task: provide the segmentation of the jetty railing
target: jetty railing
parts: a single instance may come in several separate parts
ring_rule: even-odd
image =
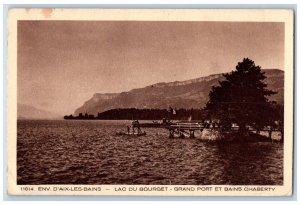
[[[220,128],[217,123],[213,123],[181,122],[160,123],[140,123],[136,120],[137,121],[133,121],[132,126],[134,128],[139,128],[137,129],[144,128],[163,128],[168,130],[169,132],[169,137],[173,139],[176,133],[180,138],[185,138],[187,134],[190,138],[195,138],[195,132],[200,130],[201,134],[205,129],[207,129],[215,131],[219,130]],[[282,131],[277,128],[271,127],[272,126],[268,126],[264,128],[259,131],[267,131],[270,138],[271,138],[272,132],[277,131]],[[234,132],[235,131],[239,131],[239,127],[237,126],[232,126],[230,130]],[[253,127],[248,127],[248,131],[256,132],[254,131],[256,131]]]

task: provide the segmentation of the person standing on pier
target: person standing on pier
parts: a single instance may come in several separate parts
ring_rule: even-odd
[[[127,126],[127,133],[130,134],[130,126]]]
[[[138,120],[136,120],[136,124],[138,132],[138,134],[141,134],[140,124]]]

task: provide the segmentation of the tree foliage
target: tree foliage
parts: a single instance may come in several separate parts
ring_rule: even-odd
[[[79,116],[67,115],[63,118],[65,119],[69,119],[90,120],[94,119],[109,120],[159,120],[166,118],[173,120],[188,120],[186,119],[191,118],[194,120],[201,120],[201,121],[205,119],[205,110],[201,109],[182,109],[184,108],[176,109],[146,109],[126,108],[122,108],[117,109],[113,109],[105,111],[100,113],[96,116],[88,114],[79,113]]]
[[[268,89],[266,83],[264,83],[265,76],[260,66],[255,65],[254,61],[248,58],[244,58],[243,61],[238,63],[235,70],[224,75],[225,79],[224,81],[219,82],[220,86],[213,86],[209,94],[209,100],[206,106],[206,108],[211,118],[219,120],[221,125],[224,129],[228,129],[232,123],[237,123],[241,130],[245,130],[246,126],[251,126],[258,130],[262,129],[264,126],[269,125],[274,122],[274,114],[273,116],[275,102],[270,102],[267,97],[277,93]]]

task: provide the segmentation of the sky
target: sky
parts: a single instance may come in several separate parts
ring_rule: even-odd
[[[111,93],[128,91],[134,88],[138,88],[161,82],[167,82],[187,80],[212,74],[228,72],[235,69],[236,64],[246,57],[250,58],[264,69],[276,68],[284,70],[284,23],[240,22],[205,22],[121,21],[18,21],[17,58],[18,103],[28,105],[63,115],[73,113],[75,109],[79,107],[96,93]]]

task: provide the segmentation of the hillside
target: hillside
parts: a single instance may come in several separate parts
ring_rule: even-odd
[[[47,111],[46,110],[38,109],[32,106],[22,104],[18,104],[17,107],[17,118],[20,119],[62,119],[62,116],[59,116],[58,114]]]
[[[212,86],[218,85],[218,82],[224,79],[223,74],[216,74],[205,77],[203,77],[185,81],[178,81],[166,83],[158,83],[142,88],[134,89],[127,92],[103,94],[97,93],[90,99],[83,104],[80,108],[76,109],[74,115],[87,112],[87,113],[97,115],[97,113],[116,108],[152,108],[165,109],[169,107],[178,108],[184,108],[188,109],[193,108],[202,108],[208,100],[208,95]],[[273,100],[283,105],[284,96],[283,98],[284,90],[284,71],[277,69],[265,69],[264,72],[267,77],[265,81],[268,85],[268,88],[277,92],[277,94],[272,96],[270,100]]]

